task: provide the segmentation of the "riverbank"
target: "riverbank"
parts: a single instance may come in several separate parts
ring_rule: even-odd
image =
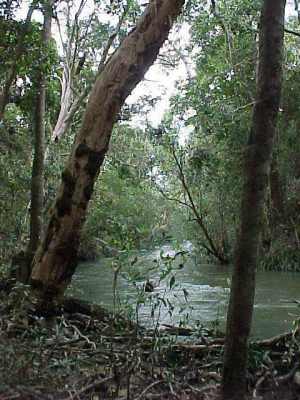
[[[67,301],[61,313],[46,320],[35,315],[30,308],[29,291],[20,287],[12,290],[8,295],[3,292],[1,296],[0,373],[1,377],[0,394],[1,400],[18,399],[102,399],[131,400],[154,399],[217,399],[221,376],[223,345],[224,338],[216,335],[211,330],[204,328],[196,333],[182,330],[148,331],[130,322],[120,315],[112,315],[102,308],[80,301],[71,300]],[[249,389],[249,396],[264,399],[281,399],[290,400],[298,398],[298,354],[300,341],[298,332],[251,344],[248,375]],[[189,342],[182,336],[177,336],[173,334],[189,334]]]

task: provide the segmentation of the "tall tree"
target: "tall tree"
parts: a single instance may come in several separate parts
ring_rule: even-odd
[[[35,260],[31,277],[32,286],[38,295],[46,304],[51,303],[54,298],[62,294],[69,283],[77,265],[77,253],[80,237],[80,232],[86,218],[88,204],[91,197],[96,179],[108,148],[113,125],[124,101],[141,80],[148,69],[154,62],[162,45],[167,38],[173,22],[180,12],[185,0],[151,0],[145,10],[135,29],[125,38],[119,48],[110,59],[94,86],[90,95],[82,125],[76,137],[70,157],[62,174],[62,181],[56,200],[52,209],[45,237],[35,256]]]
[[[246,372],[248,348],[248,340],[251,327],[255,290],[255,274],[264,202],[267,185],[278,111],[280,100],[282,81],[282,59],[283,49],[285,0],[264,0],[261,14],[260,25],[259,53],[256,100],[253,111],[252,125],[245,156],[245,168],[244,172],[245,180],[242,199],[240,232],[237,243],[236,257],[232,281],[231,291],[227,322],[222,390],[224,399],[229,400],[244,399],[246,390]]]
[[[45,123],[46,101],[46,79],[48,46],[51,39],[52,5],[54,0],[44,1],[43,8],[44,21],[43,25],[41,45],[41,64],[36,76],[36,99],[33,130],[34,136],[34,146],[31,185],[30,227],[30,239],[28,249],[29,259],[31,259],[38,247],[42,235],[43,223],[44,184],[44,167],[45,145]],[[30,273],[27,278],[29,280]]]

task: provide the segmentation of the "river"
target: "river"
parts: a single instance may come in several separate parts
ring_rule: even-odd
[[[122,267],[118,276],[117,285],[118,300],[123,306],[131,304],[131,309],[135,309],[134,305],[138,297],[141,303],[138,308],[138,314],[139,322],[149,327],[164,324],[178,325],[181,320],[186,320],[189,326],[212,326],[217,324],[224,330],[229,293],[230,279],[231,274],[229,268],[216,265],[201,264],[193,252],[188,256],[179,255],[172,261],[175,251],[167,245],[151,251],[141,251],[137,253],[132,253],[121,260]],[[252,336],[262,338],[273,336],[291,329],[292,323],[300,314],[300,309],[292,300],[299,300],[299,273],[279,272],[258,272]],[[71,292],[80,298],[100,304],[112,309],[114,301],[113,288],[114,273],[112,269],[112,259],[103,258],[91,263],[81,263],[74,277]],[[154,286],[154,290],[150,293],[146,293],[141,289],[148,278]],[[167,270],[171,264],[173,269],[165,280],[160,280],[163,271]],[[139,275],[135,284],[127,277],[136,273]],[[183,244],[183,250],[190,247],[189,243]],[[173,275],[172,283],[170,288],[170,282]]]

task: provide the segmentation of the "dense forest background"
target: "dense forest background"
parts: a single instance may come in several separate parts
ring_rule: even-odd
[[[99,182],[101,189],[96,187],[81,245],[82,257],[90,257],[99,252],[98,239],[119,250],[149,246],[170,239],[180,241],[190,239],[204,256],[210,256],[215,261],[228,262],[232,259],[235,237],[239,224],[239,202],[241,187],[241,162],[250,127],[252,106],[254,102],[257,26],[260,2],[218,2],[218,10],[209,5],[189,4],[176,33],[171,36],[157,62],[158,79],[170,79],[172,83],[179,67],[186,70],[183,77],[175,80],[175,90],[161,120],[148,118],[149,114],[159,112],[163,98],[170,94],[151,90],[151,83],[145,85],[146,93],[141,95],[142,89],[136,91],[135,100],[124,107],[114,128],[112,143]],[[43,216],[46,220],[74,134],[80,125],[88,90],[94,79],[106,46],[112,42],[108,52],[112,52],[134,23],[139,7],[133,2],[111,6],[104,4],[87,10],[67,2],[59,5],[56,14],[60,24],[55,26],[55,34],[46,49],[41,48],[40,32],[43,26],[38,22],[31,22],[26,35],[22,35],[26,22],[14,19],[14,12],[18,12],[18,3],[1,27],[1,76],[3,85],[8,74],[13,68],[15,74],[1,126],[1,258],[3,264],[25,246],[29,236],[30,185],[34,145],[35,114],[34,110],[41,64],[47,76],[47,88],[45,122],[45,170]],[[263,238],[260,253],[260,264],[269,268],[297,267],[299,244],[298,197],[299,185],[298,100],[298,37],[287,33],[285,43],[285,73],[284,88],[263,222]],[[289,17],[289,29],[297,29],[297,17]],[[74,105],[76,110],[70,118],[66,115]],[[122,25],[116,27],[120,14],[123,18]],[[189,29],[182,39],[182,26]],[[65,126],[59,122],[62,118],[69,119]],[[16,53],[20,44],[23,49],[19,57]],[[71,20],[77,12],[78,19]],[[59,128],[59,140],[55,140]]]

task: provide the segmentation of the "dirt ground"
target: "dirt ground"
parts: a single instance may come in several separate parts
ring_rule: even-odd
[[[204,328],[196,333],[190,330],[176,327],[166,327],[155,332],[146,330],[131,323],[120,315],[114,317],[100,307],[91,305],[72,299],[66,300],[60,312],[46,319],[33,313],[28,303],[28,294],[18,289],[8,294],[0,293],[0,400],[26,399],[85,400],[137,400],[148,399],[207,400],[220,399],[220,387],[223,347],[223,338]],[[251,344],[250,349],[248,377],[249,399],[266,400],[300,400],[299,331]]]

